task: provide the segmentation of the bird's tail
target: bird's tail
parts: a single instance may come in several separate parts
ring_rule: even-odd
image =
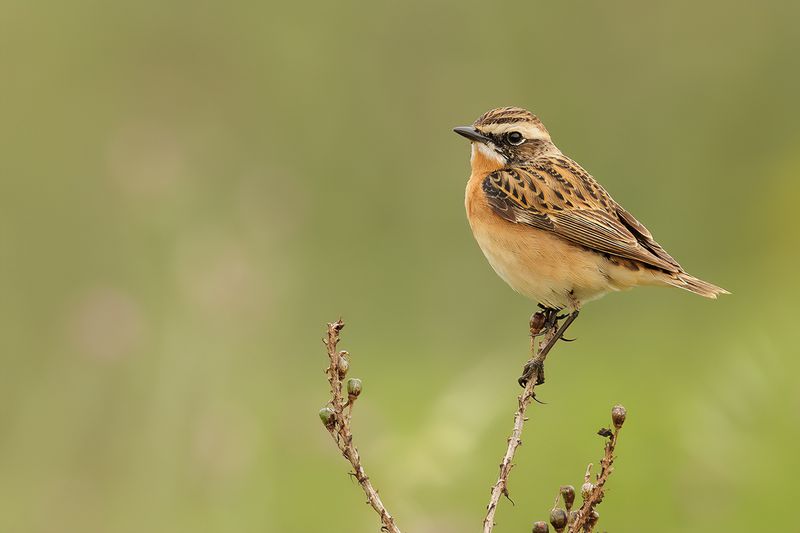
[[[722,288],[697,278],[685,272],[679,272],[672,275],[664,281],[669,285],[683,289],[708,298],[715,299],[721,294],[730,294],[730,292]]]

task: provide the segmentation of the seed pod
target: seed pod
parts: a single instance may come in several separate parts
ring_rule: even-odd
[[[530,331],[532,335],[538,335],[542,330],[544,326],[545,322],[545,315],[541,312],[537,312],[531,317],[530,322]]]
[[[548,533],[549,531],[549,527],[547,523],[543,521],[536,521],[533,526],[532,533]]]
[[[612,410],[612,420],[615,427],[618,431],[622,427],[625,421],[626,417],[626,409],[621,405],[615,405]]]
[[[349,363],[343,354],[347,352],[340,352],[340,356],[338,360],[338,371],[340,379],[345,377],[349,369]]]
[[[599,514],[596,510],[592,510],[588,517],[587,518],[587,523],[592,529],[596,525],[599,519]]]
[[[560,487],[560,493],[563,501],[568,512],[571,509],[575,499],[575,488],[571,485],[567,485]]]
[[[587,499],[595,487],[591,482],[587,482],[582,485],[581,492],[583,500]]]
[[[362,389],[362,381],[357,378],[350,378],[347,382],[347,387],[348,397],[351,402],[355,400],[361,393]]]
[[[563,532],[564,528],[566,527],[568,518],[567,514],[565,510],[560,508],[553,508],[550,513],[550,523],[556,530],[559,533]]]
[[[335,414],[334,410],[330,407],[325,407],[319,410],[319,416],[326,428],[330,429],[335,422]]]

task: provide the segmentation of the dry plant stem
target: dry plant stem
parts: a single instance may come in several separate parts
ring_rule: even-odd
[[[569,529],[569,533],[578,533],[582,531],[591,531],[591,527],[588,523],[588,519],[594,509],[602,500],[604,496],[604,486],[613,470],[614,454],[616,444],[621,428],[614,430],[613,434],[608,439],[605,446],[604,455],[600,463],[601,469],[594,484],[594,488],[584,500],[575,520]],[[587,473],[585,477],[585,481],[590,481],[590,472],[587,468]]]
[[[526,420],[525,415],[527,408],[535,396],[534,390],[536,382],[535,376],[526,383],[522,393],[518,397],[518,407],[514,417],[513,429],[508,441],[507,449],[500,465],[499,477],[492,488],[483,527],[483,533],[491,533],[494,526],[494,518],[501,496],[509,497],[508,488],[508,477],[513,466],[512,462],[517,449],[522,444],[521,437],[524,424]],[[546,331],[539,344],[539,352],[531,359],[543,363],[548,351],[550,342],[559,331],[556,324]],[[532,328],[531,333],[531,353],[534,354],[536,332]]]
[[[373,486],[362,465],[359,454],[354,444],[350,424],[350,417],[352,410],[352,402],[346,401],[342,386],[342,377],[340,373],[340,360],[343,354],[337,348],[339,340],[339,333],[345,325],[340,318],[337,322],[328,324],[327,335],[323,341],[327,348],[330,363],[326,372],[331,388],[331,396],[330,405],[333,410],[332,421],[327,427],[343,456],[349,461],[353,468],[353,475],[361,486],[367,498],[369,504],[379,515],[382,525],[381,530],[391,533],[400,533],[393,518],[384,505],[377,491]]]

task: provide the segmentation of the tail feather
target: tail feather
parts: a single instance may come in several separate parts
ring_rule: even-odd
[[[702,280],[684,272],[680,272],[665,280],[669,285],[683,289],[708,298],[715,299],[721,294],[730,294],[730,292],[722,288]]]

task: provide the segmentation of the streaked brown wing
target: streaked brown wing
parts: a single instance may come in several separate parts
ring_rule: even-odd
[[[649,231],[631,215],[615,202],[601,186],[581,167],[566,157],[552,156],[539,158],[524,166],[507,168],[495,172],[484,178],[483,190],[492,209],[506,220],[550,231],[571,242],[601,252],[636,260],[672,272],[682,271],[681,267],[652,237]]]

